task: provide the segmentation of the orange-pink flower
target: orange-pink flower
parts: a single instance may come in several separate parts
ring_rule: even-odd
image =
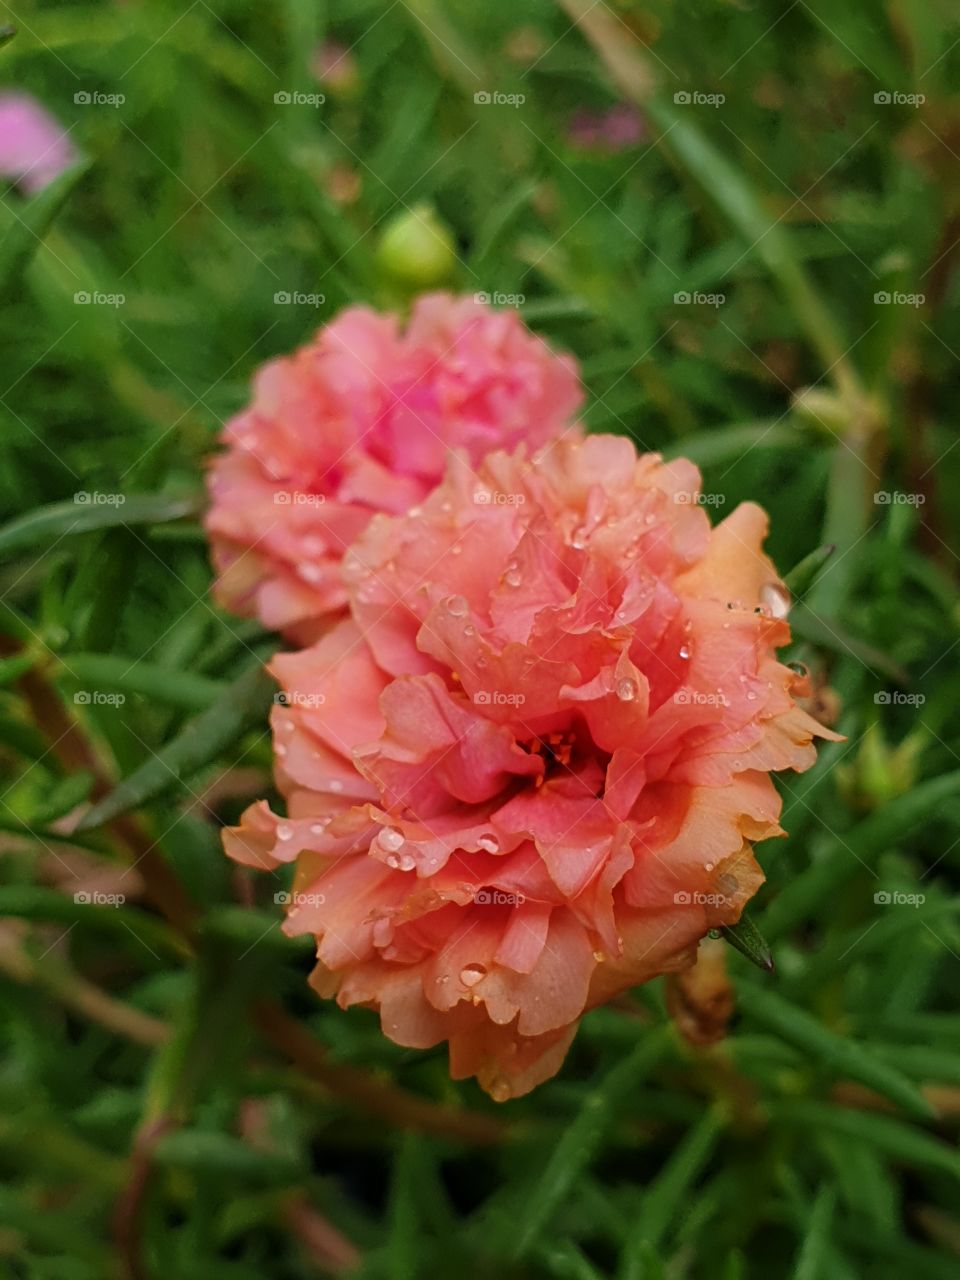
[[[285,818],[255,804],[224,840],[235,859],[261,869],[296,862],[295,884],[285,928],[318,939],[314,985],[321,994],[379,1009],[384,1033],[402,1045],[425,1048],[447,1040],[454,1077],[474,1075],[497,1100],[522,1094],[558,1070],[584,1011],[653,976],[689,966],[706,931],[736,921],[763,879],[751,844],[779,833],[780,802],[770,772],[811,766],[814,735],[831,736],[795,704],[806,681],[774,656],[789,639],[786,590],[761,548],[768,520],[758,506],[743,504],[713,530],[698,498],[700,477],[691,463],[639,455],[626,438],[563,439],[529,460],[525,448],[491,455],[475,471],[461,455],[423,505],[400,518],[376,517],[344,560],[352,614],[306,651],[276,656],[271,668],[287,694],[273,714],[278,786],[287,801]]]
[[[418,299],[404,331],[397,317],[357,306],[346,310],[293,355],[272,360],[257,375],[252,404],[228,423],[222,437],[227,449],[212,462],[208,481],[212,504],[206,522],[216,571],[215,594],[225,609],[260,620],[301,643],[317,638],[324,624],[345,611],[346,595],[340,572],[340,558],[375,512],[403,513],[441,480],[449,449],[460,448],[476,463],[491,449],[510,448],[525,440],[534,448],[568,428],[583,398],[573,358],[556,354],[511,311],[496,311],[475,298],[435,294]]]

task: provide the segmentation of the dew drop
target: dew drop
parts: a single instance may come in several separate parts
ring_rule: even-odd
[[[616,691],[617,697],[620,701],[631,702],[635,700],[637,696],[638,690],[636,682],[631,678],[624,678],[618,681]]]
[[[286,824],[279,824],[276,829],[277,838],[281,841],[286,841],[291,839],[294,833],[292,827]]]
[[[477,839],[478,848],[492,854],[500,853],[500,845],[498,839],[492,835],[483,835]]]
[[[593,952],[593,957],[596,963],[601,963],[605,961],[606,957],[603,951],[598,950]]]
[[[386,859],[386,865],[394,869],[398,869],[400,865],[400,862],[396,855],[391,854]]]
[[[301,578],[310,583],[316,584],[322,581],[325,575],[323,567],[309,562],[299,567],[299,574]]]
[[[508,586],[515,588],[519,587],[522,582],[522,576],[518,569],[508,569],[504,576],[504,580]]]
[[[587,531],[582,527],[574,531],[571,536],[570,545],[575,549],[581,550],[586,546],[587,540]]]
[[[685,660],[690,658],[691,653],[691,649],[689,645],[685,643],[680,646],[679,653],[680,658]]]
[[[310,828],[311,833],[317,835],[323,834],[331,819],[327,818],[320,822],[312,824]]]
[[[486,970],[484,966],[480,965],[467,965],[460,973],[460,981],[466,987],[471,988],[478,984],[486,975]]]
[[[399,869],[406,872],[415,869],[416,865],[416,860],[411,854],[404,854],[399,859]]]
[[[286,746],[282,743],[276,743],[274,749],[276,755],[281,757],[285,755],[287,750]]]
[[[713,872],[715,865],[712,861],[705,863],[705,870],[708,872]]]
[[[790,602],[790,596],[786,589],[777,582],[772,582],[765,585],[761,590],[761,600],[774,618],[785,618],[789,612]]]
[[[505,1102],[510,1098],[511,1092],[509,1084],[505,1081],[501,1079],[496,1079],[490,1084],[489,1092],[492,1099],[497,1102]]]
[[[344,786],[343,782],[337,779],[330,779],[327,784],[329,791],[336,793],[340,793],[344,790]]]
[[[377,841],[381,848],[391,852],[395,852],[404,846],[405,840],[404,836],[399,830],[388,827],[383,827],[378,834]]]
[[[469,624],[464,627],[464,635],[470,637],[474,636],[476,633],[476,629],[473,625]]]
[[[447,609],[450,614],[456,617],[461,617],[465,616],[468,610],[468,604],[465,598],[460,595],[453,595],[447,598],[446,605]]]

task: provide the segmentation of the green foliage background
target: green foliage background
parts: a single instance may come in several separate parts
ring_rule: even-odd
[[[0,515],[0,768],[0,1172],[0,1270],[30,1280],[302,1278],[311,1275],[750,1280],[954,1280],[960,1251],[960,902],[960,675],[957,594],[960,458],[954,417],[960,345],[960,27],[948,0],[709,2],[388,0],[158,0],[62,5],[21,1],[0,11],[19,31],[0,51],[1,83],[33,91],[68,126],[85,162],[33,201],[10,188],[0,207]],[[694,1049],[667,1022],[660,982],[588,1016],[561,1076],[524,1100],[497,1108],[473,1084],[451,1085],[443,1052],[407,1053],[381,1038],[374,1015],[320,1004],[304,986],[311,956],[279,935],[275,885],[237,877],[219,853],[218,826],[269,785],[268,688],[255,669],[275,639],[214,610],[196,496],[218,423],[244,403],[252,370],[352,301],[402,304],[374,255],[386,222],[417,204],[432,205],[457,238],[451,288],[524,294],[527,320],[582,361],[590,425],[702,463],[708,494],[760,500],[773,514],[772,552],[784,571],[824,543],[839,549],[795,611],[796,657],[838,693],[846,742],[825,748],[813,772],[785,782],[787,838],[759,850],[768,878],[753,912],[779,963],[772,978],[729,951],[738,1007],[727,1040]],[[573,116],[632,98],[642,104],[645,138],[620,152],[578,148],[567,133]],[[324,37],[349,45],[357,76],[319,106],[276,104],[275,93],[317,93],[309,55]],[[69,839],[60,820],[129,777],[135,779]],[[277,291],[324,294],[322,307],[275,304]],[[124,493],[123,507],[75,503],[76,492]],[[120,907],[74,901],[94,888],[126,897]],[[122,306],[75,303],[80,291],[124,295]],[[521,106],[474,102],[478,91],[525,95]],[[81,92],[124,95],[121,105],[75,103]],[[124,696],[122,705],[76,701],[88,689]],[[722,305],[675,302],[680,292],[724,295]],[[922,304],[876,303],[875,294],[923,295]],[[722,104],[675,101],[675,94],[725,95]]]

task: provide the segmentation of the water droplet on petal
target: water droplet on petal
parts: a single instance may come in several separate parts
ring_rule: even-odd
[[[378,832],[377,841],[381,848],[391,852],[395,852],[402,848],[405,842],[405,837],[399,830],[388,827],[384,827]]]
[[[761,590],[760,597],[763,604],[774,618],[783,618],[788,615],[790,604],[790,597],[788,591],[778,582],[772,582],[765,585]]]
[[[586,546],[588,534],[585,528],[581,527],[574,531],[570,540],[570,545],[577,550],[582,549]]]
[[[465,598],[460,595],[451,595],[446,602],[446,606],[449,613],[456,617],[460,617],[465,616],[468,611],[468,604]]]
[[[489,1092],[492,1099],[497,1102],[505,1102],[511,1097],[511,1090],[509,1085],[504,1079],[496,1079],[490,1085]]]
[[[291,839],[294,833],[293,828],[287,824],[279,824],[276,829],[276,834],[279,841],[286,841]]]
[[[691,652],[691,647],[685,643],[680,646],[679,653],[680,658],[685,660],[690,658]]]
[[[299,574],[301,578],[310,583],[316,584],[322,581],[325,575],[324,567],[309,562],[299,567]]]
[[[616,689],[617,698],[622,701],[626,702],[630,702],[636,699],[638,691],[636,681],[631,678],[624,678],[619,680]]]
[[[331,819],[327,818],[311,825],[310,830],[312,834],[319,835],[323,834]]]
[[[500,845],[498,839],[492,835],[483,835],[477,839],[478,847],[482,850],[492,854],[500,853]]]
[[[332,779],[328,781],[327,788],[334,793],[341,793],[344,789],[344,783],[338,779]]]
[[[402,871],[410,871],[416,868],[416,860],[411,854],[404,854],[399,859],[399,869]]]
[[[715,866],[714,862],[705,862],[705,870],[709,872],[713,871]]]
[[[470,637],[474,636],[476,633],[476,628],[472,625],[468,624],[468,625],[464,627],[464,635]]]
[[[460,981],[466,987],[471,988],[479,983],[486,975],[486,970],[484,966],[473,964],[465,967],[460,974]]]

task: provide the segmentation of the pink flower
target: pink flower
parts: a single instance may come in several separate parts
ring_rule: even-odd
[[[31,194],[41,190],[76,160],[77,154],[61,126],[33,97],[21,93],[10,92],[0,94],[0,175],[18,182]]]
[[[352,614],[307,651],[277,656],[271,667],[287,696],[273,714],[277,783],[287,802],[285,819],[258,803],[224,837],[228,854],[256,868],[296,862],[295,891],[285,928],[317,936],[316,988],[321,994],[379,1009],[384,1033],[402,1045],[424,1048],[447,1040],[454,1077],[474,1075],[496,1099],[518,1096],[558,1070],[584,1011],[653,976],[690,967],[700,939],[713,927],[735,922],[763,879],[751,844],[782,833],[771,771],[810,767],[815,735],[833,737],[795,704],[806,682],[774,655],[789,639],[786,591],[761,547],[768,521],[759,507],[743,504],[713,530],[697,498],[700,477],[691,463],[638,454],[628,439],[598,436],[560,441],[528,461],[525,449],[490,455],[475,473],[460,456],[425,504],[402,518],[376,517],[345,559]]]
[[[603,112],[596,112],[583,110],[576,113],[568,127],[568,141],[573,145],[585,150],[618,152],[640,143],[648,135],[645,118],[636,107],[626,103],[620,103]]]
[[[473,299],[433,293],[417,300],[405,332],[396,317],[357,307],[346,310],[294,354],[271,361],[257,374],[253,403],[228,423],[222,439],[227,448],[212,464],[208,483],[213,503],[206,522],[218,577],[214,590],[223,606],[237,613],[254,616],[300,642],[317,637],[325,623],[345,610],[347,596],[339,569],[343,553],[377,511],[401,515],[440,481],[450,448],[460,448],[475,463],[490,450],[526,441],[536,447],[568,427],[583,398],[573,359],[554,354],[543,341],[528,331],[515,313],[495,311]]]

